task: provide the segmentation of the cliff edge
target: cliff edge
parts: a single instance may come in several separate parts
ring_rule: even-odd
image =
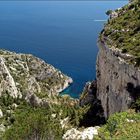
[[[110,15],[110,18],[104,28],[100,35],[98,43],[99,49],[97,60],[96,72],[97,78],[97,97],[101,102],[104,112],[105,117],[108,118],[112,113],[119,112],[127,110],[131,105],[140,95],[140,71],[139,64],[140,40],[138,39],[140,36],[139,16],[138,12],[140,11],[140,3],[138,0],[134,0],[125,6],[116,10],[117,11],[110,11],[106,13]]]

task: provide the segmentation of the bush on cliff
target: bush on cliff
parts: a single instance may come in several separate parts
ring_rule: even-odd
[[[117,15],[116,17],[112,18],[110,18],[105,26],[104,31],[100,34],[108,38],[113,42],[107,41],[108,46],[112,47],[113,46],[122,50],[127,49],[127,53],[135,56],[138,57],[140,56],[140,19],[140,1],[138,0],[134,0],[129,4],[120,9],[118,9],[115,11]],[[110,13],[109,11],[108,13]],[[134,61],[135,63],[135,60]]]
[[[107,124],[100,128],[99,133],[99,135],[94,139],[98,140],[102,139],[113,140],[118,139],[120,140],[125,139],[123,140],[130,139],[139,139],[140,137],[140,113],[137,113],[132,110],[130,110],[126,112],[117,113],[111,116],[110,117],[107,122]]]
[[[106,13],[106,15],[110,15],[112,12],[112,10],[108,10]]]

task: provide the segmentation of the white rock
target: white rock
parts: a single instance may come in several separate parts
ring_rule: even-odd
[[[9,114],[13,113],[12,112],[12,110],[11,111],[10,109],[5,111]]]
[[[6,74],[6,78],[5,76],[6,82],[7,82],[9,86],[7,86],[7,90],[10,94],[10,96],[12,96],[14,98],[20,97],[21,99],[22,95],[20,92],[19,93],[17,88],[15,82],[8,68],[5,63],[5,59],[1,57],[0,58],[0,62],[1,72]]]
[[[4,117],[3,116],[3,113],[1,109],[0,110],[0,118]]]
[[[62,120],[60,120],[60,122],[62,129],[66,127],[68,123],[69,119],[69,117],[66,118]]]
[[[110,16],[111,18],[115,18],[118,17],[118,13],[114,11],[113,10]]]
[[[126,119],[127,122],[132,122],[133,124],[134,120]]]
[[[92,127],[86,128],[82,131],[77,130],[76,128],[72,128],[72,129],[65,131],[67,132],[63,135],[63,139],[66,140],[72,140],[70,139],[74,140],[72,139],[77,140],[92,140],[94,136],[94,135],[98,135],[98,129],[101,127],[97,126],[96,127]]]
[[[18,106],[16,103],[13,103],[12,106],[15,110]]]
[[[74,140],[81,138],[79,136],[81,135],[80,131],[76,130],[76,128],[72,128],[72,129],[65,131],[67,132],[63,135],[63,139],[65,140],[76,139]]]
[[[53,114],[51,115],[53,119],[54,118],[56,117],[56,114]]]
[[[60,110],[59,113],[60,117],[62,115],[63,111],[64,110]]]
[[[0,126],[0,132],[4,132],[5,131],[5,127],[2,123]]]

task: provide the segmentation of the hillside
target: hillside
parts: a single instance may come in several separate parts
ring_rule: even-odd
[[[0,50],[0,87],[1,87],[0,91],[0,95],[6,93],[10,95],[15,98],[20,97],[28,93],[33,93],[37,94],[42,97],[43,97],[47,96],[51,94],[55,94],[58,95],[58,93],[62,91],[72,83],[72,79],[69,77],[63,74],[62,72],[55,68],[51,65],[46,63],[42,60],[32,55],[28,54],[17,54],[13,52],[6,51]]]
[[[121,51],[122,53],[127,54],[128,58],[127,60],[129,63],[133,63],[137,66],[139,66],[140,64],[140,14],[139,16],[140,10],[140,1],[138,0],[132,0],[129,4],[125,6],[114,11],[111,10],[107,11],[107,14],[110,15],[110,18],[105,26],[103,31],[102,32],[100,37],[102,41],[104,39],[109,47],[113,47]]]
[[[69,113],[69,118],[71,118],[70,115],[74,115],[74,110],[79,108],[74,104],[77,104],[77,100],[74,100],[69,97],[65,96],[63,97],[59,97],[59,92],[63,91],[66,88],[72,83],[72,79],[64,74],[59,70],[55,68],[51,65],[40,59],[32,55],[28,54],[19,54],[12,52],[4,50],[0,50],[0,139],[3,137],[3,139],[14,139],[12,140],[24,138],[27,139],[31,139],[36,137],[32,136],[33,130],[31,129],[35,129],[33,125],[38,129],[39,133],[43,133],[38,135],[39,138],[45,134],[39,130],[41,126],[42,127],[41,131],[46,130],[46,132],[51,130],[58,135],[62,133],[62,129],[61,125],[63,125],[63,119],[67,118],[67,113]],[[38,121],[46,121],[44,125],[39,124],[40,126],[34,123],[41,123]],[[70,123],[68,117],[65,122],[72,125],[75,122]],[[52,114],[55,116],[60,113],[56,118],[58,119],[53,119]],[[47,126],[48,122],[53,126],[51,127]],[[25,131],[29,131],[26,136]],[[57,130],[55,130],[55,126],[52,125],[56,125]],[[3,135],[6,130],[6,135]],[[46,136],[47,139],[51,136]],[[30,127],[30,133],[28,127]],[[52,121],[48,120],[52,119]]]

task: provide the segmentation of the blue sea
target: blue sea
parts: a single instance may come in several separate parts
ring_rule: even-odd
[[[108,17],[106,16],[105,12],[109,9],[115,9],[125,5],[127,1],[67,1],[29,1],[31,2],[23,1],[18,2],[14,1],[1,2],[0,3],[0,48],[23,53],[30,53],[43,59],[47,62],[51,64],[69,76],[74,80],[73,84],[67,89],[62,94],[68,94],[75,98],[79,97],[80,93],[81,93],[86,82],[95,79],[96,75],[95,69],[96,63],[96,57],[98,52],[97,41],[98,35],[102,29]]]

